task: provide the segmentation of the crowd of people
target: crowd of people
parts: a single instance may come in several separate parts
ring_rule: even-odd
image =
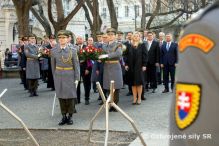
[[[125,37],[123,32],[110,28],[105,32],[107,33],[97,32],[96,35],[97,42],[94,42],[94,38],[90,37],[85,41],[82,36],[77,36],[74,44],[73,39],[72,31],[62,30],[58,32],[57,37],[53,35],[49,36],[44,36],[44,39],[41,43],[36,41],[37,37],[33,34],[19,38],[19,45],[17,45],[19,55],[20,77],[25,89],[30,93],[29,97],[37,96],[38,79],[42,79],[52,91],[56,90],[56,95],[59,99],[61,111],[63,117],[59,124],[60,125],[69,124],[69,125],[73,124],[72,115],[76,112],[75,105],[81,103],[81,84],[83,83],[85,95],[84,94],[85,105],[89,105],[91,88],[96,94],[97,92],[96,82],[100,82],[106,98],[109,93],[111,80],[115,80],[115,89],[113,99],[116,104],[119,102],[120,89],[124,88],[128,85],[128,92],[126,96],[133,96],[132,105],[140,105],[143,100],[147,100],[143,93],[148,92],[155,93],[158,85],[164,84],[164,89],[162,93],[166,93],[173,90],[175,75],[175,69],[178,61],[177,52],[178,44],[172,41],[172,36],[169,32],[166,35],[162,32],[159,33],[159,37],[157,39],[155,33],[147,30],[140,29],[135,32],[128,32]],[[89,59],[85,60],[79,59],[78,55],[79,51],[88,46],[92,46],[99,49],[102,49],[105,54],[100,55],[98,60],[93,60]],[[49,49],[50,53],[46,55],[39,54],[39,49]],[[115,108],[110,108],[110,112],[116,112]],[[171,84],[169,88],[169,77],[170,75]],[[100,96],[97,100],[101,100]],[[100,101],[100,105],[104,103]]]

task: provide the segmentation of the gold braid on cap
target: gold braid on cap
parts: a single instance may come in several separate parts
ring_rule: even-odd
[[[72,65],[73,64],[72,61],[72,52],[70,48],[69,50],[69,54],[66,60],[63,55],[62,57],[62,61],[64,64],[68,64]]]

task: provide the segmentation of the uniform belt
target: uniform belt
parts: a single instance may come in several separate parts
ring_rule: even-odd
[[[60,67],[56,66],[56,70],[73,70],[73,67]]]
[[[116,64],[120,62],[117,60],[113,60],[115,61],[105,61],[105,63],[110,64]]]
[[[32,58],[31,58],[27,58],[27,60],[36,60]]]

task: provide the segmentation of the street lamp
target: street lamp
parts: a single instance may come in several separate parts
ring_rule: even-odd
[[[33,25],[34,21],[31,19],[29,19],[29,32],[32,33]]]
[[[15,22],[13,26],[13,41],[14,43],[17,33],[18,22]]]

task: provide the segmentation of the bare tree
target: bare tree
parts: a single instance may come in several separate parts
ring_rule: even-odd
[[[38,0],[36,3],[37,7],[38,5],[38,10],[35,9],[37,8],[31,7],[31,9],[30,9],[33,14],[43,27],[47,35],[50,36],[52,33],[51,27],[48,20],[44,14],[44,13],[42,4],[43,3]]]
[[[55,0],[56,10],[57,16],[57,20],[55,21],[53,16],[52,5],[52,0],[48,0],[48,15],[49,19],[53,26],[56,34],[59,30],[66,29],[67,26],[69,22],[80,9],[84,3],[86,1],[84,0],[80,0],[80,1],[77,5],[65,18],[64,13],[64,12],[62,0]]]
[[[29,33],[29,11],[32,5],[32,0],[13,0],[14,5],[15,7],[16,13],[18,20],[18,32],[20,36],[27,36]]]
[[[117,30],[118,28],[118,23],[116,14],[113,0],[107,0],[107,3],[109,11],[111,23],[111,27]]]
[[[145,4],[145,0],[141,0],[142,10],[141,24],[141,28],[145,28],[146,20],[146,12],[145,8],[146,10]]]
[[[102,20],[99,13],[99,4],[98,0],[92,0],[92,3],[90,0],[86,0],[86,4],[85,4],[82,6],[84,10],[85,14],[85,16],[89,24],[91,29],[92,36],[96,42],[96,39],[97,41],[96,34],[99,30],[100,31],[101,26],[102,24]],[[91,14],[93,16],[90,16],[90,12]],[[76,0],[78,1],[80,0]]]

